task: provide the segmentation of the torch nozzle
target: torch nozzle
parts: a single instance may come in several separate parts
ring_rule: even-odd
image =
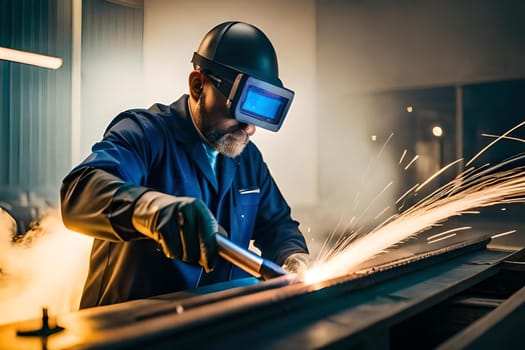
[[[259,278],[266,280],[276,277],[286,275],[287,273],[283,268],[271,261],[262,258],[249,250],[239,247],[221,234],[217,234],[215,235],[217,243],[219,255],[226,260],[247,272],[253,276]]]

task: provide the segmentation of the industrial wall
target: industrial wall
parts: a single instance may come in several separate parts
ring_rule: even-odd
[[[465,1],[447,0],[440,1],[424,0],[389,0],[361,1],[327,0],[317,2],[318,6],[316,11],[318,42],[317,50],[318,54],[319,79],[323,87],[330,85],[333,91],[344,92],[381,91],[403,88],[438,86],[513,79],[525,77],[525,23],[522,19],[525,12],[525,2],[518,0],[469,0]],[[337,74],[329,74],[336,68]]]
[[[19,50],[23,50],[62,57],[64,61],[62,69],[54,70],[0,60],[0,199],[19,201],[21,205],[27,205],[28,195],[37,195],[49,201],[56,202],[58,194],[56,185],[70,165],[70,156],[69,151],[70,137],[69,130],[71,90],[70,80],[71,24],[71,5],[69,1],[56,0],[14,1],[0,1],[0,46]]]
[[[500,134],[525,119],[523,104],[516,95],[523,84],[504,85],[507,81],[525,78],[525,23],[522,19],[525,12],[525,2],[513,0],[434,1],[430,0],[364,1],[325,0],[316,2],[317,99],[318,103],[319,175],[321,207],[336,217],[349,212],[358,217],[366,212],[372,219],[380,210],[366,209],[373,202],[380,208],[392,204],[403,192],[444,165],[460,157],[470,157],[493,139],[482,138],[480,133]],[[504,142],[500,146],[516,153],[523,149],[521,144]],[[444,134],[438,138],[431,135],[431,128],[437,125],[443,128]],[[476,84],[501,82],[500,86],[477,87]],[[408,170],[403,169],[416,156],[420,157]],[[400,161],[406,149],[404,163]]]
[[[143,100],[143,82],[142,63],[143,35],[143,9],[114,3],[104,0],[83,0],[82,5],[82,17],[75,20],[81,20],[81,59],[77,64],[81,65],[80,90],[81,94],[80,119],[79,123],[80,131],[79,139],[72,141],[78,143],[79,152],[78,159],[72,159],[73,163],[79,162],[89,154],[92,144],[100,139],[109,122],[120,112],[126,109],[144,107]]]

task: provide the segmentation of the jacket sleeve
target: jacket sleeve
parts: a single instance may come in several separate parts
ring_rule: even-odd
[[[68,175],[64,180],[60,191],[62,219],[66,227],[72,230],[92,236],[96,238],[113,241],[123,241],[145,237],[135,231],[131,222],[131,217],[135,202],[148,188],[130,184],[118,177],[104,170],[91,167],[80,167]]]
[[[143,237],[133,229],[131,218],[135,201],[149,189],[142,186],[147,173],[148,162],[151,158],[151,148],[150,143],[142,141],[151,135],[145,135],[146,129],[139,115],[131,113],[122,113],[110,125],[106,131],[103,140],[95,144],[90,155],[78,166],[69,173],[63,181],[60,193],[62,218],[65,225],[72,230],[105,240],[120,241]]]

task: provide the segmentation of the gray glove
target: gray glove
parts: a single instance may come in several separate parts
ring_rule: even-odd
[[[134,207],[132,223],[136,230],[159,243],[164,254],[169,258],[176,258],[188,263],[199,264],[208,272],[213,270],[218,255],[215,235],[218,231],[218,224],[212,213],[200,199],[185,197],[177,197],[154,191],[147,191],[137,201]]]
[[[284,262],[282,266],[283,269],[289,272],[299,274],[299,275],[307,271],[310,266],[310,258],[308,254],[304,253],[294,253],[287,257]]]

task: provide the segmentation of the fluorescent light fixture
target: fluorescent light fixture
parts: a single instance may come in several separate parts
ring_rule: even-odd
[[[61,58],[49,56],[23,51],[0,47],[0,59],[5,60],[27,64],[48,68],[54,69],[58,69],[62,65],[63,61]]]

